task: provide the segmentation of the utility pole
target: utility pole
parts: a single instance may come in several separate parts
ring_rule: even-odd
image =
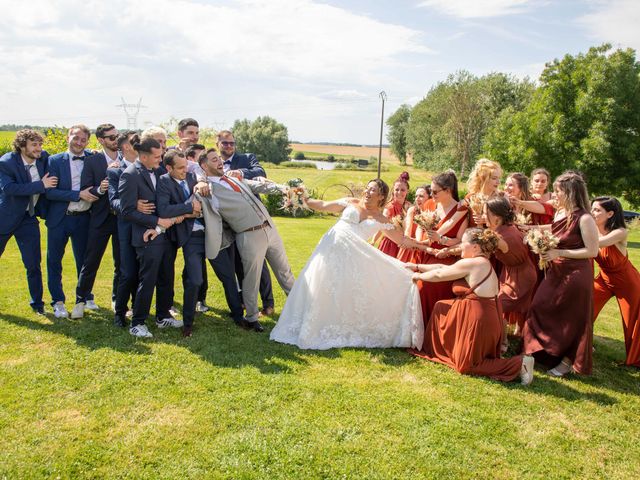
[[[145,108],[147,107],[141,104],[143,98],[140,98],[137,104],[128,104],[121,96],[122,103],[115,106],[123,108],[124,111],[127,118],[127,130],[137,130],[137,119],[139,112],[141,108]],[[128,108],[135,109],[135,111],[129,111]]]
[[[382,101],[381,121],[380,132],[379,146],[378,165],[378,169],[377,178],[380,179],[381,173],[381,165],[382,143],[383,136],[384,116],[384,107],[387,96],[385,92],[381,91],[379,95]]]

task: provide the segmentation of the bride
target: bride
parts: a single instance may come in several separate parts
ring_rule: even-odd
[[[307,204],[311,209],[342,214],[340,219],[322,238],[295,282],[277,323],[270,335],[271,339],[282,343],[293,344],[303,349],[326,349],[340,347],[406,347],[421,348],[423,339],[423,325],[420,298],[411,273],[403,267],[403,263],[383,253],[366,241],[379,231],[401,246],[408,248],[423,248],[421,244],[403,235],[382,213],[389,189],[386,183],[379,179],[369,182],[361,200],[348,198],[330,202],[307,198]]]

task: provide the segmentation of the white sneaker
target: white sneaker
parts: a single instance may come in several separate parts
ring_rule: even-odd
[[[85,307],[86,309],[91,310],[98,310],[99,308],[99,307],[95,302],[94,300],[87,300]]]
[[[66,318],[69,316],[69,312],[67,311],[65,306],[63,302],[59,301],[54,304],[53,308],[54,312],[54,316],[57,318]]]
[[[179,312],[176,310],[174,306],[171,306],[170,310],[169,308],[169,312],[173,317],[179,316]]]
[[[161,329],[171,327],[175,328],[179,328],[183,327],[183,322],[171,317],[167,317],[169,318],[160,319],[156,319],[156,326]]]
[[[129,330],[130,334],[136,337],[141,338],[151,338],[153,337],[152,333],[148,330],[147,326],[143,324],[144,325],[138,325],[130,328]]]
[[[534,363],[535,361],[533,356],[528,355],[524,355],[522,361],[520,376],[522,385],[527,386],[531,384],[533,380],[534,376]]]
[[[209,309],[209,307],[207,305],[200,301],[199,300],[196,304],[195,311],[201,313],[207,312]]]
[[[71,318],[74,319],[80,319],[84,317],[85,303],[83,302],[78,302],[74,307],[71,313]]]

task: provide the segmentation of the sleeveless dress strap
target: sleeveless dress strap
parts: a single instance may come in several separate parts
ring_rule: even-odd
[[[467,292],[466,292],[465,296],[472,294],[474,291],[490,277],[492,272],[493,272],[493,268],[491,266],[490,269],[486,276],[478,283],[473,287],[471,289],[471,286]]]

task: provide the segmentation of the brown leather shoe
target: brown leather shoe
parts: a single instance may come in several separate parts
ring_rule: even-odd
[[[192,337],[192,327],[190,326],[183,326],[182,331],[182,336],[183,338],[187,338]]]
[[[274,307],[270,306],[268,307],[266,307],[259,312],[260,315],[263,316],[272,316],[274,313]]]

